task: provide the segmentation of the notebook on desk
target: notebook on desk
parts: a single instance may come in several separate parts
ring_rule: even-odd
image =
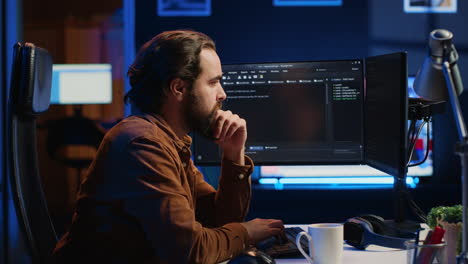
[[[302,256],[297,247],[295,241],[296,241],[296,237],[299,232],[304,231],[301,227],[287,227],[285,229],[286,241],[281,241],[275,237],[271,237],[260,242],[256,244],[256,247],[271,256],[275,258],[281,258],[302,257]],[[308,246],[308,242],[306,237],[302,236],[300,241],[301,245],[305,252],[309,253]]]

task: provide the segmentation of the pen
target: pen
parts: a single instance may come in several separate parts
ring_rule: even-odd
[[[427,237],[424,243],[425,245],[434,244],[440,244],[442,241],[443,235],[444,237],[445,230],[438,226],[436,226],[433,231],[430,232]],[[422,248],[420,253],[418,257],[418,261],[415,263],[422,264],[431,263],[432,260],[434,256],[434,252],[435,248],[431,248],[427,247],[429,248]]]
[[[418,253],[419,237],[420,233],[420,229],[418,229],[416,235],[414,251],[413,257],[413,261],[412,263],[416,264],[417,262],[416,263]]]

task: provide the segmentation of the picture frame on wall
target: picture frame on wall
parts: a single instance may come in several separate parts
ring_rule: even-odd
[[[175,16],[211,16],[211,0],[157,0],[157,15],[162,17]]]
[[[342,6],[342,0],[273,0],[273,6]]]
[[[404,0],[404,11],[407,13],[457,13],[457,0]]]

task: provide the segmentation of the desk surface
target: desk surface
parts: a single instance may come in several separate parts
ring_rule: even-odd
[[[406,250],[401,250],[391,249],[383,247],[371,245],[365,251],[357,250],[350,246],[345,244],[343,254],[343,263],[350,264],[376,264],[374,263],[383,264],[391,264],[406,263]],[[305,258],[297,258],[295,259],[275,259],[277,264],[309,264]]]
[[[406,263],[406,251],[402,250],[394,249],[371,245],[364,251],[356,249],[344,243],[343,259],[343,263],[350,264],[395,264]],[[305,258],[297,258],[291,259],[282,258],[274,260],[278,264],[309,264]],[[225,264],[229,261],[226,261],[219,264]]]
[[[407,251],[403,250],[384,247],[373,245],[368,246],[366,250],[359,250],[355,248],[344,243],[343,259],[343,263],[350,264],[393,264],[406,263]],[[288,259],[283,258],[274,260],[278,264],[309,264],[305,258],[300,258]],[[284,225],[287,227],[298,226],[305,230],[307,229],[307,225]],[[423,235],[428,231],[427,226],[423,226],[424,230],[420,233]],[[223,264],[227,263],[227,261],[220,263]]]
[[[403,250],[388,248],[374,245],[370,245],[366,250],[359,250],[355,248],[344,243],[343,259],[343,263],[350,264],[374,264],[376,263],[381,264],[385,264],[406,263],[406,256],[407,252]],[[305,258],[296,258],[294,259],[275,259],[277,264],[309,264]],[[307,229],[307,225],[287,225],[285,227],[298,226],[305,230]]]

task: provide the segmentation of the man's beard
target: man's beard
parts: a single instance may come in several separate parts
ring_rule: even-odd
[[[199,97],[192,94],[190,94],[184,108],[186,120],[190,130],[198,133],[211,140],[215,140],[213,132],[213,128],[212,124],[213,118],[218,109],[219,110],[222,109],[222,102],[217,102],[214,106],[209,113],[205,113],[201,112],[201,108],[200,101]]]

